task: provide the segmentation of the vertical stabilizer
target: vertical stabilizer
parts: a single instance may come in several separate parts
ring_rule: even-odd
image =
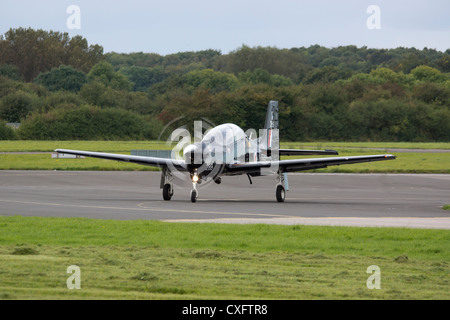
[[[278,116],[279,110],[278,105],[278,101],[275,101],[271,100],[268,105],[266,116],[265,127],[266,141],[265,141],[267,152],[267,156],[270,157],[272,153],[272,150],[274,142],[274,134],[273,130],[278,131],[278,124],[279,126]],[[277,137],[278,136],[278,132],[276,132]]]
[[[275,101],[271,100],[268,105],[265,124],[265,129],[278,129],[278,111],[279,113],[278,105],[278,101]]]

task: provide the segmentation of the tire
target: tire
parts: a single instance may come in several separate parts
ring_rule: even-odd
[[[191,199],[191,202],[194,203],[197,201],[198,196],[198,192],[196,190],[192,190],[190,195]]]
[[[277,185],[276,192],[276,197],[278,202],[284,202],[285,200],[285,195],[286,193],[284,187],[281,185]]]
[[[173,189],[171,193],[171,185],[169,184],[165,184],[163,188],[163,198],[166,202],[167,201],[171,200],[171,198],[173,194]]]

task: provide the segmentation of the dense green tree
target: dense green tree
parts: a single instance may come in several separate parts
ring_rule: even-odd
[[[13,140],[17,139],[17,135],[14,129],[8,126],[6,126],[6,122],[2,121],[0,121],[0,140]]]
[[[78,92],[81,88],[87,81],[87,77],[86,74],[71,67],[62,65],[58,68],[55,68],[50,71],[45,73],[41,73],[35,80],[35,82],[44,86],[51,91],[66,90],[76,92]]]
[[[127,76],[130,81],[134,83],[133,90],[136,91],[140,91],[144,92],[148,90],[152,85],[156,83],[161,82],[167,77],[164,71],[163,67],[159,66],[157,67],[151,68],[136,66],[131,66],[127,67],[122,67],[119,71],[123,74]]]
[[[0,104],[0,118],[8,122],[19,122],[33,109],[32,104],[32,99],[30,95],[22,91],[15,91],[7,95],[2,98]]]
[[[215,64],[217,70],[232,73],[236,75],[242,72],[251,71],[259,68],[266,70],[272,74],[278,74],[289,78],[295,82],[300,81],[310,68],[307,64],[307,60],[303,54],[299,54],[294,51],[285,49],[279,49],[271,47],[261,47],[251,48],[245,45],[227,55],[224,55],[217,58]]]
[[[351,77],[352,73],[349,69],[342,69],[338,67],[334,66],[325,66],[321,68],[316,68],[311,70],[307,73],[303,79],[302,83],[309,84],[320,82],[325,83],[331,83],[341,79],[347,79]]]
[[[246,84],[265,84],[270,85],[276,87],[289,86],[293,85],[293,81],[286,77],[279,75],[271,75],[268,71],[261,68],[256,69],[252,71],[242,72],[238,74],[239,80]]]
[[[9,64],[2,64],[4,65],[0,65],[0,76],[4,76],[9,78],[13,80],[19,80],[20,76],[19,75],[19,70],[17,66]]]
[[[50,31],[19,28],[17,29],[11,29],[0,37],[0,65],[7,64],[11,64],[18,67],[20,76],[27,81],[31,81],[37,77],[40,73],[46,72],[61,65],[69,65],[84,72],[88,72],[93,65],[103,59],[103,48],[98,45],[94,45],[88,46],[87,41],[80,36],[70,39],[68,33],[63,33]]]
[[[446,86],[434,83],[425,82],[417,85],[413,87],[413,92],[412,96],[417,99],[426,103],[431,104],[436,104],[446,106],[450,106],[450,88],[446,87]]]
[[[432,67],[424,65],[416,67],[412,70],[411,71],[411,75],[412,74],[414,78],[420,81],[435,82],[443,82],[450,79],[450,78],[443,74],[438,70]]]
[[[79,93],[80,97],[88,104],[100,106],[101,104],[101,98],[106,90],[106,85],[100,81],[94,80],[84,85],[81,89]]]
[[[103,61],[97,64],[92,68],[88,74],[88,79],[91,81],[97,81],[102,83],[106,86],[110,86],[112,89],[119,90],[124,90],[128,91],[132,90],[134,84],[123,74],[119,72],[115,72],[113,67],[109,62]]]
[[[192,71],[186,74],[184,78],[184,81],[187,88],[199,88],[206,89],[213,93],[216,93],[222,91],[230,91],[235,89],[238,85],[238,81],[237,77],[232,74],[221,72],[217,72],[211,69],[203,69],[205,70]]]
[[[48,140],[97,139],[105,140],[114,139],[156,139],[155,133],[152,126],[156,125],[156,122],[147,122],[144,118],[126,110],[114,108],[101,109],[93,106],[86,105],[79,108],[66,110],[56,109],[44,114],[40,113],[35,113],[24,121],[19,129],[19,134],[21,138],[26,139]]]
[[[163,56],[155,53],[103,54],[100,45],[90,46],[82,36],[69,37],[67,33],[19,28],[12,29],[0,37],[0,117],[2,121],[23,121],[23,126],[15,133],[26,139],[131,139],[156,138],[164,125],[181,116],[186,125],[192,126],[194,120],[205,119],[214,124],[233,122],[245,129],[260,129],[264,123],[267,101],[279,100],[281,140],[291,140],[450,141],[450,88],[449,65],[450,49],[444,52],[426,48],[420,50],[413,48],[378,49],[350,46],[327,48],[318,45],[287,49],[243,46],[227,54],[214,50],[183,52]]]

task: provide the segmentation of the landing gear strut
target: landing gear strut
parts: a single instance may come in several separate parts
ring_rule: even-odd
[[[276,198],[278,202],[284,202],[285,200],[286,191],[290,190],[289,189],[287,177],[287,174],[280,171],[278,173],[278,177],[279,183],[277,184],[276,191]]]
[[[192,179],[193,189],[192,189],[190,194],[191,202],[194,203],[197,201],[198,196],[198,192],[196,188],[197,182],[199,181],[199,177],[197,172],[194,172],[191,178]]]
[[[171,182],[173,179],[172,175],[169,169],[165,168],[162,171],[160,186],[161,189],[162,187],[163,193],[162,191],[164,201],[169,201],[173,195],[174,191],[173,190],[173,186]]]

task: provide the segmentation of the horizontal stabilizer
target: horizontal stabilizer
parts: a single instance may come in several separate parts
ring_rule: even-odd
[[[334,150],[313,150],[293,149],[279,149],[279,155],[282,156],[286,156],[305,155],[338,155],[338,152]]]

